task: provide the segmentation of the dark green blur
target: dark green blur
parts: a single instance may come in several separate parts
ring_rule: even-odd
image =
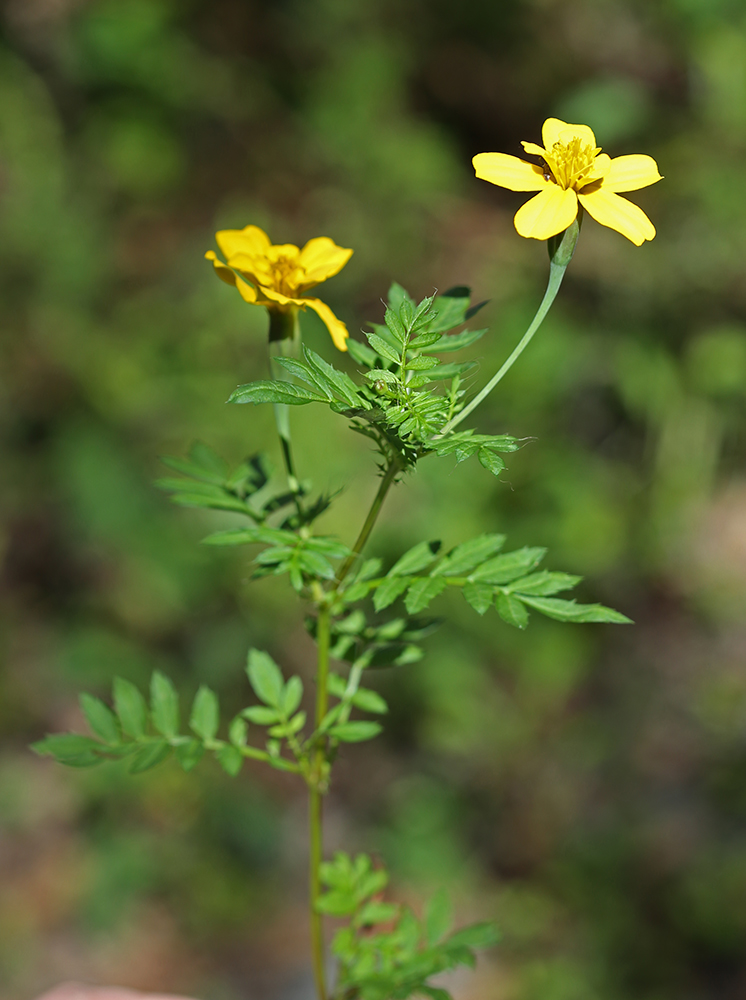
[[[160,454],[182,454],[200,437],[235,463],[261,447],[280,465],[270,407],[223,406],[235,385],[266,374],[267,315],[217,279],[204,256],[216,229],[261,224],[277,244],[326,235],[356,251],[345,270],[317,290],[354,333],[383,314],[380,300],[394,278],[417,297],[469,283],[492,331],[481,342],[477,390],[511,352],[541,298],[549,269],[545,246],[516,236],[511,217],[525,198],[475,180],[469,158],[479,151],[518,153],[550,114],[591,125],[608,153],[653,154],[666,180],[630,197],[650,214],[659,236],[639,249],[588,217],[557,303],[531,346],[475,417],[481,431],[536,438],[510,460],[500,483],[477,464],[432,459],[390,498],[371,549],[390,557],[428,532],[449,547],[482,531],[506,531],[510,546],[548,545],[547,567],[586,575],[578,598],[610,605],[636,619],[635,627],[559,625],[535,616],[526,634],[453,601],[424,661],[378,677],[393,708],[381,740],[345,750],[327,812],[329,847],[380,852],[392,869],[398,897],[417,902],[441,883],[450,888],[461,920],[496,918],[504,943],[453,991],[462,1000],[736,1000],[746,987],[746,233],[746,17],[741,0],[209,0],[7,0],[0,53],[0,435],[0,996],[28,1000],[62,979],[115,983],[215,1000],[275,1000],[308,997],[303,788],[289,776],[249,769],[235,782],[207,763],[187,777],[172,765],[132,778],[116,765],[88,772],[62,769],[26,749],[45,732],[83,728],[76,695],[83,688],[107,698],[115,673],[142,685],[158,667],[189,697],[203,681],[217,690],[227,711],[247,703],[244,657],[250,643],[310,679],[312,647],[286,581],[250,583],[245,554],[199,547],[201,536],[232,523],[231,516],[174,509],[152,486]],[[299,472],[321,490],[344,489],[328,529],[351,541],[376,488],[369,445],[323,408],[292,413]],[[307,343],[330,359],[335,349],[320,321],[302,317]]]

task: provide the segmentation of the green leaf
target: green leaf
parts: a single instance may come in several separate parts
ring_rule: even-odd
[[[306,720],[306,713],[301,711],[287,722],[284,722],[269,729],[269,735],[273,737],[286,737],[294,734],[301,730],[305,724]]]
[[[477,456],[480,464],[494,475],[497,476],[505,469],[505,462],[494,452],[484,447],[479,449]]]
[[[376,611],[381,611],[393,603],[410,585],[410,580],[406,577],[389,577],[382,582],[375,592],[373,598],[374,607]]]
[[[219,724],[219,708],[217,696],[213,691],[204,685],[201,685],[195,697],[189,723],[193,731],[204,741],[209,741],[213,740],[217,732]]]
[[[367,721],[357,721],[351,722],[341,723],[332,727],[329,731],[329,735],[338,739],[343,742],[355,743],[372,739],[380,733],[382,729],[381,725],[375,722]]]
[[[369,689],[359,688],[352,697],[352,704],[361,710],[376,714],[384,714],[388,712],[388,706],[385,700],[376,692]]]
[[[202,757],[205,751],[203,743],[195,739],[190,739],[185,743],[176,745],[174,749],[176,757],[180,765],[185,772],[190,772],[196,765]]]
[[[109,745],[115,745],[121,743],[121,734],[119,724],[115,715],[101,700],[86,693],[82,693],[79,700],[82,709],[92,732]]]
[[[434,301],[434,319],[430,330],[443,333],[465,322],[465,318],[470,299],[470,289],[463,286],[453,290],[464,294],[454,295],[438,295]]]
[[[500,938],[496,926],[491,922],[483,922],[468,926],[458,931],[449,938],[447,942],[448,946],[464,946],[470,948],[484,949],[494,946]]]
[[[329,536],[315,536],[304,540],[303,544],[304,548],[320,552],[329,557],[337,559],[345,558],[351,554],[349,547],[337,539]]]
[[[43,739],[32,744],[32,748],[37,754],[54,757],[59,763],[67,764],[71,766],[90,766],[103,762],[103,758],[98,756],[96,752],[105,749],[102,745],[92,738],[76,734],[50,734]]]
[[[416,580],[409,589],[405,601],[405,606],[409,614],[417,614],[429,605],[432,600],[445,589],[447,585],[445,579],[441,577],[429,577]]]
[[[360,911],[356,916],[355,923],[358,927],[369,927],[378,924],[387,923],[393,920],[399,914],[399,905],[387,903],[372,901],[364,905]]]
[[[283,712],[286,717],[290,717],[298,708],[301,702],[303,691],[303,684],[301,678],[297,676],[293,676],[288,681],[284,688],[282,699],[282,706]]]
[[[467,573],[499,551],[505,542],[506,536],[501,534],[483,534],[457,546],[450,552],[432,572],[432,575],[459,576]]]
[[[366,334],[370,345],[376,352],[381,357],[398,364],[401,364],[401,358],[397,351],[392,347],[382,338],[374,333]]]
[[[281,709],[284,686],[283,676],[278,666],[266,652],[250,648],[248,656],[247,672],[251,686],[261,701],[274,708]]]
[[[511,592],[536,596],[550,596],[559,592],[571,589],[581,582],[582,577],[560,572],[540,571],[512,582],[506,589]]]
[[[305,363],[297,359],[288,357],[279,356],[275,356],[273,360],[283,368],[303,381],[313,389],[315,389],[329,401],[335,398],[329,383],[328,380],[312,369]]]
[[[499,615],[506,622],[520,629],[525,629],[528,623],[528,613],[525,606],[522,602],[512,595],[501,592],[498,592],[496,600],[496,607]]]
[[[192,478],[220,486],[224,484],[224,474],[203,466],[192,461],[169,456],[161,456],[161,462],[170,468]]]
[[[524,575],[536,566],[546,554],[546,549],[539,547],[525,547],[523,548],[491,559],[481,565],[469,575],[470,581],[484,582],[494,584],[506,584]]]
[[[231,744],[238,747],[245,746],[247,742],[248,730],[248,725],[244,719],[240,714],[231,721],[229,728],[229,739]]]
[[[306,387],[295,385],[289,382],[262,380],[238,386],[226,402],[239,404],[280,403],[291,405],[302,405],[312,402],[328,402],[327,397],[318,392]]]
[[[437,353],[452,352],[464,349],[479,340],[488,330],[486,328],[477,330],[466,330],[458,334],[443,336],[436,348]]]
[[[347,374],[335,368],[327,362],[319,355],[303,345],[303,355],[307,363],[331,385],[336,395],[341,398],[352,407],[358,407],[362,405],[367,405],[359,394],[353,381]]]
[[[450,899],[446,890],[441,888],[432,898],[426,908],[424,919],[425,932],[427,944],[431,947],[438,943],[450,929],[452,922],[452,908]]]
[[[394,565],[387,574],[389,578],[417,573],[433,562],[436,557],[441,545],[440,541],[420,542],[405,553]]]
[[[198,440],[192,444],[189,453],[189,459],[201,468],[224,479],[227,475],[228,471],[227,463],[210,446]]]
[[[481,615],[485,614],[492,604],[494,595],[494,587],[485,584],[476,582],[469,582],[463,587],[462,592],[464,597],[473,609]]]
[[[151,680],[151,705],[153,725],[157,731],[170,740],[178,735],[179,728],[179,701],[177,693],[171,681],[159,671],[154,671]]]
[[[346,342],[348,352],[354,361],[369,368],[375,367],[377,362],[377,356],[369,347],[350,337]]]
[[[366,597],[372,585],[365,581],[357,581],[350,586],[340,595],[343,601],[348,604],[354,603]]]
[[[253,706],[243,710],[241,714],[250,721],[256,724],[265,726],[274,724],[279,721],[280,715],[277,710],[263,706]]]
[[[408,358],[406,364],[407,369],[418,371],[426,371],[436,368],[440,363],[439,359],[425,355]]]
[[[532,597],[526,596],[524,600],[526,604],[549,617],[563,622],[598,623],[631,624],[632,620],[620,613],[610,608],[597,604],[584,605],[571,601],[554,598]]]
[[[203,539],[203,544],[220,545],[232,545],[261,543],[275,545],[289,544],[296,545],[299,537],[292,532],[280,529],[258,526],[232,530],[225,530],[214,533]]]
[[[232,777],[236,777],[241,770],[243,762],[243,756],[237,746],[230,744],[225,744],[217,750],[216,755],[217,759],[223,770]]]
[[[337,890],[323,894],[316,902],[316,909],[318,912],[337,917],[348,916],[355,912],[357,908],[357,901],[352,892],[346,892]]]
[[[430,347],[442,339],[442,334],[438,332],[429,331],[418,336],[409,342],[408,347],[410,349],[424,349]]]
[[[129,767],[129,773],[133,774],[140,773],[154,767],[168,757],[171,751],[171,747],[166,740],[157,740],[144,745],[135,755]]]
[[[115,709],[120,721],[123,732],[135,739],[143,737],[146,729],[148,713],[145,701],[138,689],[131,682],[117,676],[113,683],[113,697]]]
[[[318,552],[310,551],[306,548],[298,549],[298,562],[303,571],[313,577],[330,580],[334,579],[335,575],[335,570],[326,558]]]
[[[225,494],[221,497],[214,497],[198,493],[180,492],[170,497],[171,502],[180,506],[222,510],[253,515],[250,508],[243,500]]]

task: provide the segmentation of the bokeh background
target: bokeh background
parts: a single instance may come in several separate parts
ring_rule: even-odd
[[[114,673],[144,685],[155,666],[169,673],[188,698],[202,681],[216,688],[227,711],[247,703],[242,667],[248,644],[270,649],[283,666],[309,677],[311,646],[285,582],[250,584],[245,553],[201,549],[198,539],[231,517],[175,509],[152,486],[160,454],[181,454],[199,437],[236,462],[262,448],[278,463],[269,409],[222,406],[234,385],[264,374],[266,317],[217,280],[203,258],[217,228],[262,224],[276,243],[329,235],[356,254],[323,295],[354,332],[382,315],[381,297],[395,278],[417,295],[469,283],[492,330],[479,345],[478,385],[510,351],[542,293],[548,267],[544,245],[517,237],[510,220],[523,198],[474,180],[469,158],[478,151],[518,152],[549,114],[591,124],[608,152],[654,154],[666,181],[631,197],[653,217],[659,236],[641,249],[588,220],[558,303],[537,339],[480,414],[481,428],[537,438],[511,459],[500,483],[477,465],[431,460],[391,499],[372,549],[387,556],[425,532],[450,546],[482,530],[505,530],[512,545],[548,545],[548,567],[585,574],[581,598],[609,603],[636,619],[634,628],[562,625],[535,617],[525,635],[456,601],[442,604],[449,619],[421,663],[377,677],[393,708],[382,740],[346,749],[326,818],[329,845],[374,851],[392,866],[396,895],[415,904],[440,883],[450,887],[461,919],[494,917],[504,940],[473,974],[450,982],[459,1000],[733,1000],[746,996],[746,431],[746,16],[741,0],[100,0],[5,0],[0,53],[0,274],[4,312],[0,345],[0,594],[0,997],[27,1000],[64,978],[186,993],[204,1000],[303,1000],[312,994],[306,955],[304,799],[291,777],[249,769],[233,782],[208,761],[188,777],[171,764],[133,779],[116,766],[81,772],[62,769],[26,748],[46,731],[82,727],[76,695],[83,688],[106,697]],[[368,444],[329,413],[304,409],[295,420],[302,471],[320,489],[342,489],[336,529],[349,540],[375,487]],[[310,314],[303,322],[307,341],[331,358],[326,331]]]

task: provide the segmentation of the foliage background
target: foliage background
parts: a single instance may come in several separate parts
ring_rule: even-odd
[[[386,554],[426,533],[450,546],[481,530],[506,530],[512,543],[549,545],[548,566],[586,574],[585,594],[634,616],[634,629],[533,622],[525,635],[456,603],[424,662],[379,678],[394,707],[382,741],[346,749],[328,812],[328,842],[381,853],[393,867],[398,892],[415,903],[436,884],[449,884],[463,919],[495,915],[505,940],[474,976],[452,984],[460,1000],[734,1000],[746,993],[746,621],[746,480],[743,473],[746,376],[746,16],[739,0],[399,0],[173,0],[6,0],[0,54],[0,281],[5,305],[0,358],[2,612],[0,616],[0,991],[4,1000],[25,1000],[65,977],[181,992],[214,1000],[309,997],[304,904],[303,791],[285,776],[248,771],[235,783],[209,765],[186,778],[172,765],[133,780],[114,768],[72,773],[31,755],[26,745],[45,731],[79,725],[78,689],[106,694],[115,672],[141,683],[157,666],[190,695],[201,680],[218,689],[226,707],[246,704],[241,665],[250,642],[307,676],[310,647],[287,587],[248,584],[243,554],[199,549],[197,539],[226,520],[173,509],[151,486],[161,453],[180,454],[199,436],[236,461],[259,446],[276,454],[269,408],[222,407],[232,387],[262,372],[266,318],[217,281],[202,258],[216,228],[264,224],[276,243],[325,234],[357,252],[323,294],[354,331],[382,314],[381,297],[394,277],[419,296],[463,282],[489,300],[481,373],[491,372],[514,344],[541,295],[547,268],[544,246],[517,238],[510,219],[522,198],[473,180],[469,159],[477,151],[519,152],[549,114],[590,123],[610,153],[651,152],[667,180],[633,197],[656,221],[659,237],[638,250],[616,233],[588,223],[553,315],[480,418],[485,429],[535,436],[498,483],[479,467],[432,460],[391,499],[375,547]],[[319,488],[341,488],[339,533],[349,540],[374,487],[366,445],[329,414],[295,419],[305,472]],[[332,347],[312,315],[303,320],[310,344],[330,356]]]

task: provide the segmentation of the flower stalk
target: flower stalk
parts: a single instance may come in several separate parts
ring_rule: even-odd
[[[549,278],[545,294],[531,323],[516,347],[498,371],[481,391],[471,400],[469,404],[447,423],[437,437],[442,437],[464,420],[492,391],[507,373],[528,345],[546,317],[557,295],[567,268],[574,253],[579,235],[582,216],[582,209],[575,220],[565,232],[549,240],[550,266]]]

